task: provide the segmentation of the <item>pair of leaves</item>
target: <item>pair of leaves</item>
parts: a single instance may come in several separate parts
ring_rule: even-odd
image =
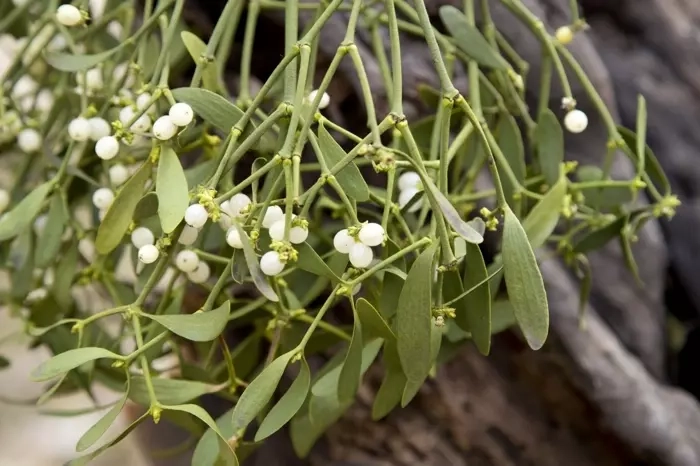
[[[369,200],[369,189],[359,169],[354,162],[350,162],[338,172],[335,176],[340,185],[349,198],[361,202]],[[348,155],[325,128],[321,123],[318,129],[318,141],[320,148],[320,152],[318,156],[323,158],[328,168],[331,169]]]
[[[230,310],[230,301],[227,301],[217,309],[206,312],[196,312],[192,314],[179,314],[169,315],[143,314],[143,316],[153,320],[172,332],[188,340],[200,342],[211,341],[218,337],[223,331],[228,321]]]
[[[189,205],[188,183],[177,153],[168,145],[162,145],[161,149],[157,173],[156,186],[156,193],[158,201],[157,211],[159,216],[163,232],[167,234],[171,233],[180,223],[183,220],[185,212]]]
[[[439,13],[443,23],[454,39],[457,47],[481,65],[491,68],[501,70],[506,70],[510,68],[506,60],[498,54],[498,53],[475,27],[471,25],[464,14],[454,6],[447,5],[440,8]]]
[[[42,184],[37,187],[17,204],[12,210],[0,217],[0,242],[5,241],[14,237],[28,228],[33,220],[41,210],[44,201],[53,187],[53,183],[50,181]]]
[[[136,207],[141,199],[146,181],[151,177],[152,165],[150,161],[146,161],[138,170],[124,185],[109,208],[103,220],[99,225],[95,242],[96,249],[99,253],[104,255],[109,253],[119,246],[131,223]]]

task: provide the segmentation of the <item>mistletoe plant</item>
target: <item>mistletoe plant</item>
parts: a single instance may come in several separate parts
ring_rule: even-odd
[[[228,0],[207,43],[188,31],[182,17],[185,0],[108,1],[89,13],[85,1],[47,2],[4,2],[0,8],[1,49],[0,136],[4,165],[14,180],[0,192],[0,250],[13,284],[3,300],[36,345],[45,345],[55,355],[32,373],[36,381],[51,381],[39,404],[60,390],[91,390],[92,384],[104,384],[123,394],[115,404],[88,408],[107,412],[77,443],[79,453],[97,444],[129,400],[144,406],[144,413],[126,431],[71,463],[84,465],[149,418],[157,423],[163,416],[189,429],[196,444],[192,465],[233,464],[286,424],[298,455],[306,455],[318,437],[350,407],[366,370],[379,358],[385,375],[371,408],[375,420],[410,402],[427,378],[461,344],[470,341],[488,355],[493,334],[516,323],[530,347],[540,349],[548,334],[548,304],[535,252],[547,246],[583,277],[583,303],[590,275],[585,254],[618,237],[631,270],[636,272],[630,246],[645,220],[672,215],[678,203],[655,156],[645,144],[646,113],[640,97],[636,131],[618,127],[580,65],[565,46],[586,27],[572,0],[571,23],[550,35],[520,0],[499,0],[539,39],[544,54],[536,109],[529,109],[524,99],[527,65],[490,20],[488,1],[482,0],[478,29],[473,0],[440,9],[443,34],[431,22],[423,0],[334,0],[300,4],[297,0]],[[573,134],[585,131],[588,121],[571,92],[569,77],[577,78],[609,131],[602,169],[564,160],[564,134],[558,117],[548,107],[553,74],[562,86],[563,126]],[[401,36],[423,37],[439,78],[440,90],[419,89],[434,115],[408,122],[403,110]],[[341,62],[349,58],[357,74],[368,132],[356,135],[323,114],[332,97],[327,92]],[[284,56],[258,89],[251,83],[251,61],[265,46],[254,41],[260,9],[285,10]],[[354,42],[358,24],[371,33],[391,111],[378,116],[361,54]],[[349,10],[346,33],[327,69],[318,70],[319,35],[332,15]],[[237,87],[229,89],[223,79],[235,35],[244,28]],[[637,172],[632,180],[610,179],[611,161],[619,150],[633,160]],[[208,393],[231,401],[233,408],[216,420],[194,401]],[[106,310],[76,301],[74,290],[91,287],[112,303]],[[458,61],[468,73],[469,93],[463,96],[452,83]],[[332,357],[313,374],[306,358],[320,352]],[[476,178],[487,169],[493,188],[477,189]],[[312,11],[313,19],[299,31],[300,9]],[[132,274],[128,280],[115,273],[124,260]],[[635,202],[640,189],[648,193],[652,205]],[[485,237],[492,237],[497,251],[479,248]],[[286,390],[277,388],[286,373],[294,379]],[[116,336],[106,325],[115,318],[120,324]],[[390,45],[385,49],[380,36],[386,28]]]

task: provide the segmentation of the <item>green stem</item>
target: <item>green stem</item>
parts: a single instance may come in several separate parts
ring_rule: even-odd
[[[298,38],[298,0],[287,0],[285,11],[285,29],[284,27],[285,54],[289,54],[297,42]],[[285,72],[284,87],[284,101],[290,104],[295,96],[295,85],[297,85],[297,71],[295,59],[286,68]],[[306,69],[301,74],[306,78]]]
[[[138,357],[143,354],[151,348],[155,346],[163,340],[168,337],[169,333],[166,331],[159,334],[147,342],[130,354],[126,356],[125,363],[129,364]]]
[[[258,0],[251,0],[249,4],[243,42],[240,69],[240,79],[239,102],[244,102],[250,99],[250,85],[251,67],[256,28],[260,9],[260,5]],[[291,62],[292,56],[287,63]],[[268,81],[272,80],[272,75]]]
[[[317,313],[310,325],[307,331],[301,341],[297,347],[299,351],[303,351],[311,337],[313,333],[318,326],[325,314],[330,308],[335,298],[340,285],[337,285],[332,291],[322,306]]]
[[[175,35],[178,27],[181,14],[186,0],[176,0],[176,2],[171,16],[169,20],[168,29],[163,40],[162,49],[163,51],[167,51],[171,50],[173,41],[175,40]],[[168,54],[164,53],[160,53],[154,69],[153,75],[151,79],[151,86],[154,86],[163,69],[167,62]]]
[[[388,257],[347,283],[347,287],[351,289],[358,284],[399,259],[412,252],[432,242],[431,238],[425,237]]]

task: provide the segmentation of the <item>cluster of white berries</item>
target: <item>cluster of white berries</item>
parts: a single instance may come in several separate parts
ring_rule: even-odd
[[[408,171],[402,174],[398,179],[399,194],[398,199],[399,207],[404,208],[422,189],[422,184],[419,176],[416,172]],[[423,199],[419,199],[412,204],[408,211],[411,212],[415,212],[419,210],[423,203]]]
[[[208,264],[200,259],[198,255],[193,250],[182,250],[175,256],[175,264],[178,269],[186,274],[189,280],[195,283],[200,284],[206,282],[209,278],[211,274],[211,270]]]
[[[334,246],[337,251],[343,254],[348,254],[350,262],[355,268],[367,268],[371,263],[374,257],[371,247],[377,246],[383,243],[385,234],[383,227],[376,223],[370,222],[361,226],[355,238],[348,229],[343,229],[336,233],[333,240]]]

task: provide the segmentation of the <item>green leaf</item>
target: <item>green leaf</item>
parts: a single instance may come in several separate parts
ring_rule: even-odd
[[[375,398],[372,408],[372,419],[376,421],[384,417],[400,403],[407,380],[402,370],[395,342],[387,341],[384,346],[383,359],[386,372]]]
[[[354,162],[350,162],[335,175],[338,182],[349,198],[362,202],[369,200],[369,189],[359,169]],[[320,153],[316,155],[324,158],[329,170],[348,155],[324,127],[323,125],[319,125],[318,134]]]
[[[192,404],[182,404],[184,405],[168,406],[163,406],[163,409],[175,411],[186,412],[202,421],[218,436],[219,440],[220,450],[223,454],[225,463],[228,466],[238,466],[238,461],[234,452],[228,443],[227,438],[223,436],[216,423],[207,412],[200,406]]]
[[[28,228],[41,209],[44,201],[54,184],[50,181],[40,185],[19,202],[12,210],[0,217],[0,241],[5,241],[14,237]]]
[[[369,339],[376,338],[382,338],[389,341],[395,341],[396,337],[385,320],[382,317],[374,306],[370,302],[363,298],[359,298],[356,303],[356,312],[361,322],[364,333]]]
[[[227,301],[217,309],[206,312],[196,312],[192,314],[160,315],[149,314],[143,313],[142,315],[155,321],[172,332],[188,340],[202,342],[211,341],[218,337],[223,331],[227,323],[230,312],[230,301]]]
[[[492,323],[491,328],[492,334],[497,334],[517,324],[517,322],[513,306],[509,300],[499,300],[492,303]]]
[[[68,53],[56,52],[46,54],[46,61],[53,67],[61,71],[70,72],[82,71],[94,67],[99,64],[107,61],[110,57],[123,48],[129,42],[125,42],[119,46],[109,50],[95,54],[86,54],[76,55]]]
[[[297,262],[295,264],[299,269],[304,270],[317,276],[328,277],[332,282],[337,282],[340,280],[337,276],[316,252],[308,243],[301,243],[297,248],[299,255]]]
[[[524,183],[526,172],[525,155],[522,137],[520,130],[515,119],[512,115],[506,113],[500,119],[496,129],[498,136],[498,144],[515,176],[521,185]],[[508,199],[511,199],[516,187],[511,185],[510,181],[507,177],[503,176],[501,178],[504,190]]]
[[[443,23],[450,34],[454,39],[457,47],[481,65],[492,68],[502,70],[506,70],[510,68],[508,64],[488,42],[479,31],[474,26],[470,25],[465,16],[460,10],[450,5],[445,5],[440,8],[439,13]]]
[[[214,171],[218,165],[218,158],[213,158],[209,160],[199,162],[192,167],[185,170],[185,176],[187,180],[189,189],[193,189],[198,185],[204,183]]]
[[[133,217],[133,221],[138,223],[140,221],[145,220],[157,215],[159,206],[158,195],[156,192],[149,192],[140,199],[134,211]]]
[[[228,134],[232,128],[240,119],[244,115],[243,111],[225,98],[215,93],[205,89],[184,87],[172,90],[172,96],[179,102],[184,102],[189,104],[192,108],[197,116],[201,117],[205,121],[224,133]]]
[[[463,221],[457,211],[447,198],[446,198],[429,178],[422,179],[422,181],[426,189],[430,190],[437,203],[439,209],[442,213],[445,219],[460,236],[470,243],[478,244],[482,243],[484,239],[482,234],[475,228],[473,223]]]
[[[485,279],[489,276],[481,250],[478,245],[467,244],[467,253],[464,260],[465,265],[464,288],[468,290],[485,280],[486,281],[464,297],[467,316],[468,327],[474,343],[479,351],[485,355],[489,355],[491,340],[491,293],[489,281]]]
[[[662,167],[654,153],[648,145],[645,145],[645,170],[657,188],[666,195],[671,194],[671,187],[668,179]],[[618,131],[627,145],[631,148],[635,148],[637,144],[637,136],[633,131],[618,125]],[[638,160],[633,161],[638,162]]]
[[[362,360],[363,341],[361,321],[353,305],[353,316],[354,320],[352,337],[343,363],[339,374],[337,395],[338,399],[341,403],[354,398],[360,383],[360,376]]]
[[[188,185],[184,172],[177,154],[170,146],[162,145],[157,173],[156,189],[156,193],[158,197],[158,213],[164,233],[169,234],[178,226],[184,217],[185,212],[189,205]]]
[[[88,347],[69,350],[63,353],[58,354],[43,363],[32,372],[31,377],[33,381],[45,381],[74,369],[87,362],[102,358],[117,359],[121,359],[121,356],[103,348],[95,347]]]
[[[543,281],[536,258],[524,229],[513,212],[506,205],[505,214],[502,247],[502,255],[505,278],[509,299],[513,306],[516,319],[530,347],[536,350],[542,347],[547,337],[549,325],[549,313],[547,299]]]
[[[433,282],[433,259],[436,248],[434,244],[420,254],[411,267],[399,298],[396,319],[397,346],[402,368],[409,381],[422,381],[429,371],[432,364],[430,357],[431,310],[432,302],[431,294]]]
[[[288,390],[269,412],[261,424],[255,435],[255,442],[263,440],[276,432],[289,422],[292,418],[301,408],[305,401],[310,388],[311,376],[310,370],[305,358],[302,357],[300,371],[296,378]]]
[[[51,288],[51,292],[58,305],[61,309],[69,309],[73,301],[73,298],[71,293],[73,280],[78,264],[78,249],[74,240],[67,249],[63,253],[56,267],[54,282]]]
[[[146,161],[132,177],[125,183],[123,187],[118,193],[113,203],[108,210],[103,220],[99,225],[95,242],[97,252],[104,255],[109,253],[115,249],[121,242],[131,223],[134,212],[143,194],[145,182],[151,177],[152,166],[150,161]]]
[[[128,398],[129,388],[129,379],[127,376],[127,384],[126,391],[121,399],[105,413],[106,414],[92,426],[78,441],[76,447],[76,452],[82,452],[89,448],[102,437],[110,426],[114,423],[124,407]]]
[[[248,236],[242,227],[235,220],[231,223],[237,229],[243,246],[243,250],[246,264],[256,287],[264,297],[274,302],[278,302],[279,298],[268,282],[266,277],[261,270],[259,263],[251,242]]]
[[[208,429],[202,436],[196,446],[191,461],[191,466],[219,466],[217,461],[220,456],[220,443],[218,435],[214,430]],[[232,437],[235,433],[230,423],[232,408],[216,419],[216,425],[222,435],[226,438]]]
[[[555,229],[560,217],[567,191],[566,186],[566,178],[562,176],[533,208],[524,220],[522,225],[526,232],[531,245],[533,249],[537,249],[543,245]]]
[[[247,426],[271,399],[287,366],[292,358],[297,354],[296,348],[278,357],[259,374],[249,385],[242,394],[232,413],[232,420],[234,432]]]
[[[429,356],[431,363],[431,370],[436,362],[440,349],[442,337],[442,328],[434,324],[434,319],[431,319],[430,338],[430,352]],[[428,372],[420,380],[415,380],[407,379],[401,398],[401,406],[406,407],[417,394],[430,372]]]
[[[150,412],[145,412],[144,414],[133,422],[122,432],[110,441],[92,452],[86,455],[73,460],[66,464],[68,466],[85,466],[105,451],[123,440],[145,420],[150,416]]]
[[[200,38],[188,31],[182,31],[180,35],[183,42],[188,52],[196,65],[200,63],[206,55],[207,46]],[[206,60],[202,65],[202,79],[203,87],[208,90],[215,91],[218,89],[217,66],[213,60]]]
[[[555,114],[551,110],[547,109],[542,112],[538,121],[536,132],[537,144],[537,156],[541,171],[547,183],[551,186],[559,180],[560,176],[560,166],[564,159],[564,135],[560,124]]]
[[[387,320],[394,316],[397,310],[399,299],[405,280],[398,276],[390,273],[388,274],[385,273],[382,282],[382,291],[380,295],[378,306],[381,314]]]
[[[152,378],[153,387],[159,402],[166,405],[186,403],[203,395],[208,394],[215,393],[223,389],[222,385],[213,385],[197,381],[189,380],[158,378]],[[145,380],[142,376],[133,376],[131,383],[131,389],[129,393],[129,398],[133,401],[144,406],[149,406],[150,402],[150,398]]]
[[[623,228],[631,219],[631,214],[624,214],[606,225],[591,231],[574,244],[573,248],[573,252],[578,253],[584,253],[599,249],[609,242],[612,239],[619,236]]]
[[[61,239],[64,229],[69,217],[67,213],[60,193],[57,193],[52,196],[48,213],[47,221],[43,233],[39,236],[36,248],[35,261],[37,267],[44,268],[48,266],[59,253],[61,246]]]

